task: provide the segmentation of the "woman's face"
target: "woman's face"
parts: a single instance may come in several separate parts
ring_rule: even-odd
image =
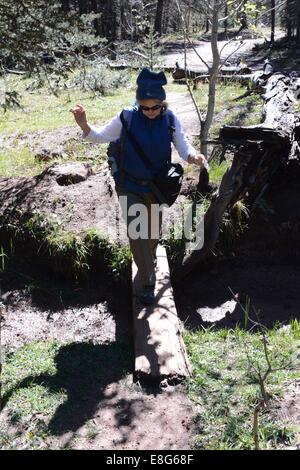
[[[140,107],[141,107],[143,113],[146,117],[150,119],[154,119],[158,116],[159,116],[161,111],[162,105],[162,101],[161,101],[157,99],[144,99],[146,100],[141,100],[138,102]]]

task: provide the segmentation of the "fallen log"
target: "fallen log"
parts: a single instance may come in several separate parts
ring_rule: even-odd
[[[247,75],[228,75],[224,74],[226,75],[218,75],[217,77],[217,81],[222,84],[237,83],[243,86],[248,86],[251,81],[252,77],[252,75],[251,74]],[[209,80],[209,75],[207,74],[204,74],[197,76],[191,80],[194,82],[194,89],[198,89],[197,88],[200,83],[207,83]],[[178,83],[186,83],[186,82],[185,78],[181,79],[175,81]]]
[[[200,79],[205,77],[209,77],[206,72],[199,70],[187,69],[185,72],[185,69],[179,67],[177,62],[174,71],[173,69],[172,77],[175,81],[178,80],[186,79],[186,75],[190,79],[196,79],[200,80]],[[219,70],[220,76],[224,76],[245,75],[252,75],[252,70],[248,67],[235,67],[231,66],[229,67],[224,66]]]
[[[29,72],[25,71],[22,71],[10,69],[5,69],[5,73],[13,74],[18,75],[25,75]]]
[[[130,70],[140,70],[141,67],[140,66],[136,66],[129,64],[125,63],[121,64],[109,63],[108,66],[113,70],[125,70],[129,69]],[[160,66],[159,69],[169,73],[173,72],[174,68],[175,67],[165,66]]]
[[[211,253],[217,242],[225,210],[233,206],[236,201],[245,198],[246,202],[253,208],[266,189],[273,176],[281,166],[286,164],[289,159],[300,158],[298,139],[300,135],[300,118],[296,96],[300,88],[299,79],[293,76],[287,76],[280,73],[275,73],[267,80],[264,89],[263,122],[258,125],[246,127],[238,126],[224,126],[220,131],[219,141],[223,144],[224,148],[234,145],[236,149],[231,167],[224,175],[216,196],[212,201],[204,217],[204,246],[200,249],[196,249],[189,255],[185,256],[182,262],[174,268],[172,281],[178,282],[189,273]]]
[[[161,382],[165,380],[171,383],[179,382],[191,374],[191,368],[181,333],[182,328],[177,313],[170,280],[169,270],[166,252],[162,246],[158,246],[157,251],[157,267],[156,274],[157,278],[156,287],[156,301],[154,305],[144,306],[139,302],[139,295],[141,291],[141,286],[136,266],[134,262],[132,268],[133,290],[133,310],[134,332],[135,362],[135,367],[134,376],[136,380],[145,379],[152,381]]]

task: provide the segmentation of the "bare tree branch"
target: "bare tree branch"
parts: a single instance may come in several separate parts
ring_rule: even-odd
[[[187,39],[187,40],[192,47],[194,51],[198,57],[207,68],[209,71],[210,69],[210,68],[206,61],[202,58],[196,48],[192,42],[189,38],[188,36]]]
[[[222,60],[220,64],[219,69],[219,71],[222,67],[229,59],[233,55],[245,44],[241,43],[236,49],[229,54],[226,58]]]

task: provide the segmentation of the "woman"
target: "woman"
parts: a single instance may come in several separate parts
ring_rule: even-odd
[[[70,110],[73,114],[77,123],[81,127],[85,139],[91,142],[98,143],[114,142],[121,138],[121,155],[115,159],[114,172],[115,187],[120,201],[122,195],[122,205],[123,213],[128,228],[134,219],[131,208],[136,204],[142,204],[146,210],[148,227],[147,236],[132,236],[128,230],[130,246],[143,286],[141,301],[145,304],[152,304],[155,300],[155,275],[156,253],[161,225],[161,216],[158,221],[159,226],[155,236],[153,237],[151,214],[151,207],[158,202],[155,195],[147,183],[162,171],[171,157],[171,141],[184,161],[203,167],[207,165],[205,157],[197,154],[196,150],[189,144],[178,119],[165,105],[166,94],[163,86],[168,83],[164,72],[154,72],[144,67],[137,79],[136,105],[126,110],[127,119],[125,124],[147,156],[151,161],[151,168],[146,166],[138,151],[124,130],[121,120],[121,112],[107,124],[98,130],[88,123],[85,109],[79,104]],[[124,198],[126,202],[126,206],[124,211]]]

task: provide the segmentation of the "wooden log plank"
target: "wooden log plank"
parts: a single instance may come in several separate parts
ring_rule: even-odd
[[[113,63],[109,63],[108,65],[111,69],[116,70],[128,70],[126,69],[133,70],[140,70],[140,68],[142,67],[128,64],[121,64]],[[160,69],[158,70],[162,70],[166,72],[173,72],[174,68],[175,67],[166,66],[162,66],[158,68]]]
[[[133,309],[134,331],[135,353],[135,378],[146,378],[152,380],[160,380],[167,379],[171,381],[180,381],[191,374],[191,369],[182,337],[181,333],[182,329],[176,310],[170,278],[168,262],[166,252],[162,246],[158,246],[157,253],[157,265],[156,274],[157,278],[156,287],[156,301],[154,305],[146,306],[142,305],[139,299],[142,287],[139,278],[136,266],[134,262],[132,266],[133,286]]]
[[[217,81],[224,84],[231,83],[237,83],[246,86],[248,86],[251,81],[252,75],[218,75],[217,77]],[[208,82],[207,81],[209,80],[209,75],[205,74],[206,75],[201,75],[196,77],[192,79],[195,84]],[[177,83],[186,83],[185,78],[181,78],[179,79],[175,79],[173,80]]]
[[[185,69],[181,68],[175,68],[172,75],[173,79],[177,80],[185,78],[187,72],[188,78],[194,79],[207,76],[207,72],[193,69],[188,69],[185,73]],[[223,66],[225,67],[220,68],[220,72],[219,75],[224,76],[228,76],[239,75],[252,77],[252,70],[247,67],[229,67]]]
[[[273,128],[268,128],[263,126],[257,125],[245,127],[241,126],[223,126],[220,130],[219,136],[220,140],[225,141],[230,140],[231,142],[238,141],[243,141],[246,143],[247,140],[254,142],[256,141],[260,141],[271,145],[284,144],[286,140],[289,142],[289,140],[286,135],[281,132]]]

